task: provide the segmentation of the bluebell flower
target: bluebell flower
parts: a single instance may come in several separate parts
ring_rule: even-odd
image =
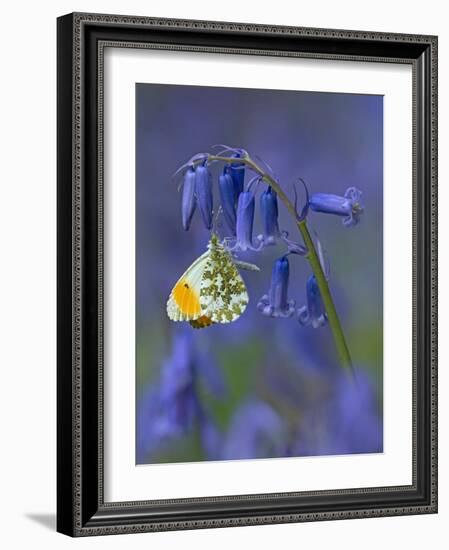
[[[245,163],[238,163],[234,162],[229,165],[230,173],[234,185],[234,189],[235,201],[237,203],[239,195],[243,192],[244,187],[245,171]],[[241,158],[241,154],[237,152],[232,155],[232,158]]]
[[[269,293],[263,296],[258,303],[257,307],[264,315],[272,317],[291,317],[295,309],[295,300],[288,300],[289,268],[289,262],[286,255],[276,260],[273,268]]]
[[[259,251],[263,245],[260,241],[256,246],[253,242],[253,229],[255,206],[255,200],[253,192],[249,191],[244,191],[239,195],[236,218],[236,239],[234,244],[230,250],[235,251]]]
[[[203,221],[207,229],[212,229],[213,200],[212,181],[210,172],[206,162],[197,166],[195,170],[195,191]]]
[[[309,200],[310,207],[313,211],[332,214],[344,217],[343,222],[344,226],[352,226],[358,224],[363,211],[363,207],[360,201],[361,195],[361,191],[354,187],[350,187],[346,191],[343,197],[337,195],[322,193],[316,193],[311,196]]]
[[[236,233],[236,206],[234,183],[229,172],[229,168],[225,167],[222,175],[219,176],[219,189],[222,209],[225,220],[231,232],[235,237]]]
[[[205,390],[218,397],[224,392],[224,383],[219,371],[213,364],[210,357],[200,353],[195,349],[193,337],[190,331],[180,331],[175,334],[172,351],[170,355],[163,363],[159,381],[153,383],[139,399],[137,416],[138,436],[137,446],[138,462],[142,462],[155,453],[198,428],[203,448],[209,458],[216,458],[219,450],[213,446],[218,444],[219,439],[217,430],[201,402],[199,395],[199,386],[203,385]]]
[[[276,193],[270,185],[260,196],[260,207],[263,229],[263,233],[260,238],[263,240],[265,246],[268,245],[272,245],[276,244],[280,234],[278,220],[278,202]]]
[[[289,252],[296,254],[305,255],[307,251],[304,246],[289,239],[287,230],[280,231],[278,220],[278,203],[277,194],[270,185],[260,196],[260,207],[263,229],[263,233],[256,238],[263,247],[275,245],[281,242],[287,246]]]
[[[297,314],[299,322],[305,326],[311,325],[314,328],[319,328],[327,323],[327,315],[325,311],[318,285],[315,276],[311,275],[307,280],[306,289],[307,304],[298,309]]]
[[[234,413],[224,445],[222,459],[245,459],[264,458],[285,456],[287,445],[287,430],[284,423],[276,411],[268,404],[260,400],[250,399],[242,404]]]
[[[196,208],[195,185],[196,176],[194,168],[190,165],[185,172],[184,176],[182,194],[182,224],[184,229],[187,230],[189,229],[192,218]]]

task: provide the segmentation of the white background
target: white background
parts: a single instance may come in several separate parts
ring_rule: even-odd
[[[2,389],[0,401],[1,434],[0,499],[2,525],[1,542],[4,548],[65,548],[77,545],[86,548],[118,548],[125,544],[130,548],[207,548],[296,546],[301,547],[359,549],[390,548],[399,544],[409,550],[426,546],[443,547],[442,539],[448,535],[449,505],[449,437],[448,433],[449,399],[445,398],[449,391],[447,322],[444,314],[449,305],[447,288],[442,282],[449,280],[447,248],[443,237],[449,233],[449,220],[443,208],[449,202],[447,150],[449,146],[447,98],[449,94],[448,66],[449,34],[443,2],[424,3],[412,0],[396,4],[388,0],[377,0],[375,5],[364,6],[358,1],[297,3],[286,0],[266,4],[229,0],[225,3],[196,0],[188,2],[165,0],[162,7],[145,1],[91,1],[83,3],[61,1],[42,3],[20,2],[3,7],[1,42],[2,67],[1,102],[1,203],[0,226],[2,261],[0,273],[1,348]],[[440,463],[440,513],[436,516],[419,516],[185,532],[149,534],[79,540],[75,541],[54,533],[55,487],[55,329],[55,229],[56,221],[55,166],[56,87],[55,82],[56,38],[55,17],[73,10],[175,17],[232,20],[249,22],[440,34],[440,205],[440,312]]]

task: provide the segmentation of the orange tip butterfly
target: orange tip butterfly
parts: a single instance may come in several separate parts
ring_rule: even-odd
[[[187,321],[195,328],[203,328],[215,323],[227,323],[232,322],[239,318],[245,310],[249,300],[245,284],[237,268],[259,271],[258,266],[236,260],[219,241],[216,235],[212,234],[206,252],[196,259],[180,278],[172,289],[167,304],[167,315],[173,321]]]

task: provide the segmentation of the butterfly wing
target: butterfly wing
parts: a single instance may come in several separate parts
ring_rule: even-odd
[[[187,269],[174,286],[167,302],[167,313],[169,318],[173,321],[190,321],[195,320],[202,316],[202,308],[200,302],[201,283],[210,253],[209,250],[194,261],[192,265]]]
[[[211,249],[209,257],[206,260],[201,282],[200,295],[200,302],[202,315],[216,323],[226,323],[234,321],[244,312],[248,303],[248,296],[245,284],[236,266],[229,253],[222,246],[215,246]]]

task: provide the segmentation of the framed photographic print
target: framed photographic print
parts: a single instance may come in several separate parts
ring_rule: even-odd
[[[58,532],[76,536],[428,513],[437,512],[437,37],[78,13],[58,18]]]

